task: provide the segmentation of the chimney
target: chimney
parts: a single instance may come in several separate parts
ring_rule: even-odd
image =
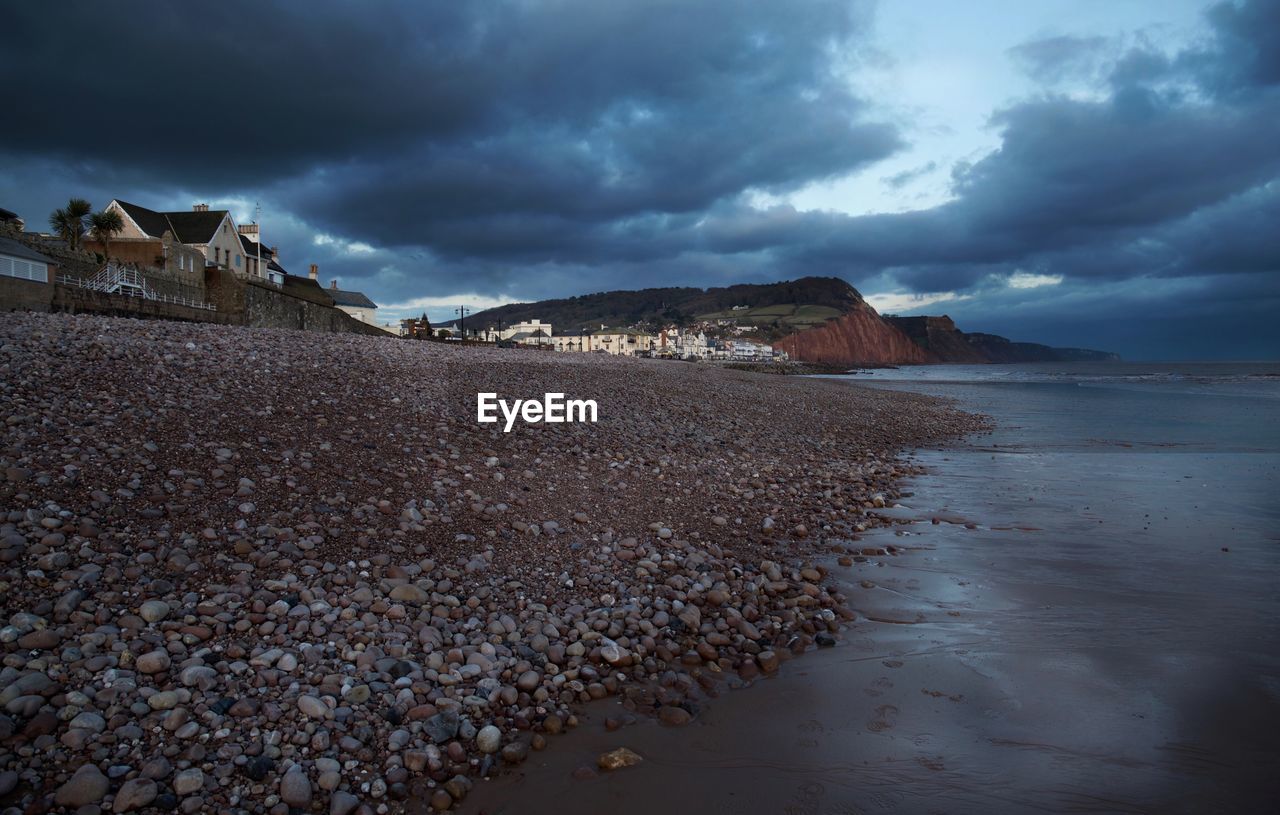
[[[256,223],[252,224],[242,224],[238,227],[240,234],[248,237],[256,243],[258,239],[259,227]]]
[[[198,203],[193,205],[193,212],[207,212],[209,209],[209,205],[206,203]]]
[[[332,279],[330,288],[333,290],[337,290],[337,281],[336,279]]]

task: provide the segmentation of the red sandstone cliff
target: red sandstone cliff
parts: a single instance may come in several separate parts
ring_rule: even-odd
[[[872,307],[859,300],[849,312],[820,326],[784,337],[774,343],[775,347],[787,352],[793,360],[835,364],[917,364],[935,361],[928,353],[903,332],[880,317]]]
[[[1014,342],[994,335],[961,332],[948,316],[893,317],[882,318],[850,288],[850,293],[857,299],[847,313],[820,326],[789,335],[775,342],[775,347],[785,350],[792,358],[799,361],[853,366],[857,365],[947,363],[993,363],[1052,361],[1091,361],[1120,359],[1111,352],[1072,348],[1055,348],[1039,344]]]
[[[951,363],[986,363],[992,360],[968,341],[967,335],[957,329],[950,316],[887,317],[885,321],[900,330],[925,351],[932,361]]]

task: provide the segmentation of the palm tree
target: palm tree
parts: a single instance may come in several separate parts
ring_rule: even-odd
[[[92,211],[91,205],[87,200],[76,198],[71,198],[66,207],[55,210],[50,216],[50,226],[68,245],[72,249],[78,249],[84,230],[84,220]]]
[[[123,230],[123,221],[120,212],[116,210],[104,210],[93,214],[89,218],[90,233],[95,240],[102,242],[104,249],[104,254],[109,262],[110,259],[109,246],[111,238]]]

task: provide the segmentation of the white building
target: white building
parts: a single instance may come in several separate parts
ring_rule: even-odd
[[[492,334],[499,340],[509,340],[518,334],[533,335],[538,332],[542,332],[548,339],[553,335],[552,324],[544,323],[537,319],[516,323],[512,325],[503,327],[500,331],[495,331],[492,327],[486,331],[486,335]]]
[[[158,212],[114,198],[105,208],[109,211],[118,211],[121,215],[123,228],[118,237],[125,239],[162,239],[167,231],[181,243],[200,251],[207,265],[220,267],[244,275],[267,279],[266,268],[251,268],[239,230],[229,212],[225,210],[210,210],[207,204],[196,204],[191,211]]]
[[[658,356],[665,356],[681,359],[707,359],[711,357],[711,345],[705,333],[700,331],[684,330],[674,326],[662,330],[654,342],[653,353]]]
[[[376,313],[378,306],[361,292],[341,290],[337,288],[337,280],[331,280],[331,287],[324,292],[333,300],[336,307],[362,322],[375,326],[383,327],[378,323]]]
[[[55,283],[57,261],[42,254],[13,239],[0,236],[0,276],[43,285]]]

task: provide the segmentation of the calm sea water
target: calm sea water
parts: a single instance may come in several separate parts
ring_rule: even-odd
[[[896,544],[904,553],[831,569],[858,615],[836,647],[809,653],[767,680],[714,699],[687,728],[669,729],[647,720],[614,733],[591,720],[566,741],[530,760],[528,776],[482,786],[466,801],[466,812],[496,814],[577,811],[637,815],[667,809],[723,815],[837,815],[941,813],[1273,813],[1280,807],[1280,365],[1122,364],[904,367],[843,377],[857,384],[947,396],[996,420],[994,431],[912,455],[929,470],[886,515],[901,523],[864,535],[862,546]],[[578,782],[573,769],[620,745],[646,757],[639,767]],[[626,714],[606,702],[601,716]]]
[[[919,454],[930,471],[908,503],[930,513],[955,513],[978,526],[919,529],[913,537],[929,543],[931,563],[983,587],[971,608],[991,615],[977,627],[984,642],[960,658],[994,679],[1006,711],[961,728],[984,747],[969,754],[975,768],[985,773],[998,754],[1017,770],[999,777],[1016,804],[1060,811],[1266,812],[1280,808],[1280,485],[1280,364],[1076,364],[912,367],[851,376],[861,384],[947,396],[996,420],[995,431],[947,449]]]
[[[1000,420],[992,442],[1047,449],[1085,449],[1108,445],[1131,445],[1136,449],[1272,452],[1280,448],[1280,363],[1055,363],[963,366],[959,365],[919,366],[863,371],[845,378],[864,384],[952,397]]]

